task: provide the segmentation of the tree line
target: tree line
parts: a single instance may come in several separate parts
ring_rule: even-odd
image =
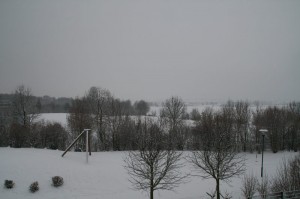
[[[106,104],[107,106],[106,99],[110,101],[110,104],[114,104],[115,115],[121,106],[122,108],[122,114],[131,115],[145,115],[149,110],[149,104],[143,100],[136,101],[133,105],[129,99],[124,101],[114,98],[109,92],[104,89],[93,87],[89,90],[88,105],[85,97],[73,99],[69,98],[52,98],[48,96],[40,97],[35,97],[30,89],[22,85],[17,87],[13,94],[0,94],[0,146],[23,147],[30,147],[47,148],[64,150],[67,144],[72,141],[74,135],[76,135],[77,131],[82,129],[80,125],[86,125],[85,128],[90,127],[89,123],[94,125],[98,119],[94,117],[94,112],[98,112],[99,114],[95,114],[98,118],[101,110],[103,112],[103,118],[107,117]],[[59,107],[63,106],[65,111],[61,111],[68,113],[68,126],[63,126],[59,123],[55,122],[47,122],[39,119],[40,114],[46,112],[61,112]],[[94,127],[98,126],[100,128],[105,127],[98,122],[98,125],[92,126]],[[102,93],[106,93],[108,94],[105,98]],[[89,119],[93,119],[91,121],[83,122]],[[101,98],[93,100],[97,96]],[[79,122],[77,117],[83,120]],[[100,90],[97,95],[96,90]],[[101,139],[106,139],[105,137],[101,137]],[[97,108],[97,110],[93,110],[93,108]],[[72,123],[73,120],[77,124]],[[48,109],[49,106],[53,108]],[[99,147],[95,147],[97,150]]]
[[[207,108],[201,112],[194,108],[189,114],[184,101],[178,97],[171,97],[163,102],[160,112],[155,116],[146,116],[150,109],[149,104],[143,100],[137,101],[132,104],[130,100],[124,101],[114,97],[109,90],[98,87],[91,87],[83,97],[78,97],[72,100],[68,108],[67,121],[67,126],[62,126],[58,123],[51,123],[37,120],[40,113],[37,98],[33,96],[31,90],[21,85],[15,91],[7,115],[2,115],[0,119],[1,130],[0,139],[0,146],[25,147],[43,147],[63,149],[86,128],[90,128],[94,132],[92,138],[92,147],[93,151],[124,150],[136,150],[142,124],[149,118],[156,121],[166,138],[165,147],[173,148],[177,150],[199,150],[210,146],[218,131],[227,131],[237,151],[260,151],[262,139],[260,129],[267,129],[266,138],[266,143],[275,154],[280,150],[292,150],[297,151],[300,147],[300,102],[292,102],[282,106],[263,106],[258,103],[252,104],[246,101],[229,101],[216,109]],[[82,141],[77,147],[85,148]],[[51,143],[61,143],[58,148]],[[60,141],[50,141],[54,137]]]
[[[48,96],[46,95],[42,97],[33,96],[32,94],[31,99],[33,101],[39,113],[65,113],[69,111],[70,105],[72,102],[73,98],[61,97],[57,98]],[[15,93],[11,94],[0,94],[0,99],[5,99],[5,100],[10,102],[14,101],[15,97]]]

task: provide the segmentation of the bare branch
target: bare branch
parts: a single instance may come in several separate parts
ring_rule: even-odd
[[[183,164],[179,163],[183,152],[178,152],[171,149],[167,150],[162,150],[162,145],[164,142],[165,137],[163,136],[162,132],[157,124],[151,123],[149,124],[145,124],[143,130],[142,128],[141,136],[139,140],[139,151],[130,151],[127,156],[124,160],[126,164],[125,168],[130,176],[129,180],[132,184],[135,189],[139,190],[150,191],[150,198],[153,198],[153,192],[156,190],[172,190],[180,185],[185,180],[188,175],[186,174],[181,174],[179,171]]]

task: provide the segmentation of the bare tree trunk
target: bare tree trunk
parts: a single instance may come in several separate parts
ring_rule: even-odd
[[[216,189],[217,199],[220,199],[220,180],[218,179],[216,179]]]
[[[153,171],[153,167],[151,166],[150,170],[151,168],[151,173],[150,182],[151,180],[150,184],[151,182],[150,187],[150,199],[153,199],[155,197],[153,196],[154,190],[154,185],[153,181],[154,181]]]
[[[152,186],[150,189],[150,199],[154,199],[154,195],[153,197],[154,191]]]
[[[27,117],[26,119],[27,115],[25,111],[24,109],[23,111],[23,126],[25,127],[27,124]]]
[[[246,152],[247,148],[247,140],[248,142],[247,137],[247,128],[245,128],[244,131],[244,137],[245,135],[244,140],[244,152]]]

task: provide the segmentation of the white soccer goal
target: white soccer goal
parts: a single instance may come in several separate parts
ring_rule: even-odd
[[[80,135],[78,135],[78,137],[73,141],[69,147],[67,147],[67,148],[62,155],[62,157],[67,153],[74,144],[78,141],[81,136],[84,136],[84,133],[86,133],[86,161],[88,164],[88,156],[91,155],[90,141],[89,136],[89,132],[92,130],[88,129],[84,129]]]

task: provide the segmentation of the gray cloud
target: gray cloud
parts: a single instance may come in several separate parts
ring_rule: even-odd
[[[174,94],[188,100],[214,100],[239,99],[280,101],[287,100],[300,100],[300,65],[300,1],[239,1],[192,1],[162,0],[147,1],[125,0],[103,1],[55,0],[51,1],[41,0],[13,0],[0,2],[0,92],[11,93],[20,83],[31,87],[35,95],[72,96],[82,95],[91,86],[100,86],[111,90],[117,97],[133,99],[162,100]]]

